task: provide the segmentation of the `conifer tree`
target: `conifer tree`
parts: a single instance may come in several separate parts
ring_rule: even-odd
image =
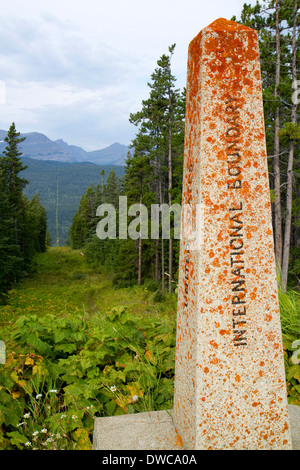
[[[31,201],[22,193],[27,183],[26,179],[22,177],[21,172],[27,168],[22,162],[21,157],[22,153],[19,147],[20,143],[24,141],[24,138],[20,138],[20,133],[16,132],[15,124],[13,122],[5,139],[7,145],[0,159],[0,190],[1,194],[0,203],[0,297],[2,301],[5,297],[7,292],[14,283],[19,281],[31,264],[34,254],[46,250],[45,242],[47,227],[47,221],[46,212],[40,201],[38,196],[33,197]]]
[[[241,16],[241,22],[257,30],[259,39],[261,64],[267,149],[272,200],[275,251],[277,268],[280,275],[280,286],[283,291],[287,288],[287,280],[288,265],[297,277],[300,272],[300,266],[297,260],[300,250],[300,243],[298,231],[299,225],[299,218],[295,210],[299,205],[299,179],[294,177],[299,173],[299,150],[297,124],[299,117],[299,110],[292,100],[293,94],[293,85],[296,81],[300,51],[299,34],[299,0],[262,0],[253,7],[245,3]]]
[[[0,160],[0,165],[2,169],[4,181],[3,182],[8,199],[8,203],[14,222],[14,236],[16,245],[18,245],[20,225],[22,214],[22,198],[23,190],[28,182],[28,181],[19,175],[21,171],[25,170],[28,166],[23,165],[21,158],[22,153],[19,148],[19,144],[25,140],[25,138],[20,138],[20,133],[16,132],[15,124],[13,122],[10,127],[7,135],[4,140],[8,144],[3,152],[3,156]]]
[[[11,285],[21,277],[22,256],[20,247],[15,244],[14,225],[14,221],[10,209],[8,195],[6,188],[4,170],[0,168],[0,191],[1,195],[0,202],[0,218],[1,222],[0,227],[0,299],[1,303],[5,299],[7,291],[10,289]]]
[[[176,80],[171,71],[171,61],[175,48],[175,44],[169,47],[169,55],[164,54],[157,62],[157,67],[151,77],[151,81],[148,85],[150,89],[149,99],[142,101],[142,109],[136,113],[130,114],[130,122],[140,128],[136,138],[133,140],[132,145],[136,150],[135,154],[138,158],[143,152],[149,159],[149,164],[152,169],[153,174],[152,179],[152,189],[155,195],[156,203],[160,204],[167,203],[171,208],[172,202],[173,176],[173,161],[178,151],[178,147],[173,143],[176,142],[175,136],[182,130],[182,124],[183,118],[181,105],[179,107],[180,99],[180,95],[179,90],[175,89],[175,84]],[[169,284],[169,293],[172,289],[173,265],[173,241],[171,236],[169,242],[168,270]],[[160,253],[161,263],[161,285],[163,293],[165,288],[165,242],[161,237]],[[158,266],[159,248],[158,243],[155,243],[155,279],[158,279]]]
[[[183,158],[185,95],[175,88],[176,79],[171,72],[171,60],[176,46],[172,45],[169,49],[169,54],[163,54],[157,62],[157,66],[150,79],[148,99],[142,101],[141,111],[130,114],[129,121],[137,127],[137,133],[131,144],[132,151],[128,153],[126,162],[125,175],[123,182],[118,179],[112,170],[104,185],[104,172],[101,172],[102,181],[97,194],[93,194],[93,216],[92,225],[95,234],[97,222],[95,201],[112,204],[116,211],[117,234],[121,235],[118,225],[121,221],[118,204],[118,195],[127,195],[128,210],[135,204],[136,213],[128,214],[127,225],[128,238],[122,236],[114,240],[107,239],[101,240],[94,235],[89,238],[82,233],[86,226],[85,195],[81,201],[70,231],[70,237],[73,241],[73,247],[84,247],[87,258],[92,262],[97,262],[114,270],[114,284],[126,286],[136,282],[140,284],[149,278],[161,282],[161,292],[165,290],[165,271],[168,271],[168,290],[172,291],[172,281],[177,272],[179,248],[179,240],[164,240],[161,232],[158,239],[151,239],[151,204],[172,205],[173,200],[180,205],[181,197]],[[174,233],[171,227],[171,238]],[[147,228],[147,236],[143,235]]]

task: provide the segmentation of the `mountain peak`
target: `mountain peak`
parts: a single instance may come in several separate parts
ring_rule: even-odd
[[[32,132],[19,135],[27,138],[22,144],[22,153],[24,157],[40,160],[46,160],[63,162],[67,163],[82,162],[89,162],[104,165],[124,165],[128,151],[128,146],[123,145],[118,142],[116,142],[105,148],[89,152],[77,146],[68,144],[62,139],[58,139],[53,141],[43,134],[38,132]],[[4,139],[8,132],[0,129],[0,153],[2,153],[6,145]]]

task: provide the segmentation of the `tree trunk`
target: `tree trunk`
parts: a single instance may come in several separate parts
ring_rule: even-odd
[[[290,250],[292,219],[293,182],[293,170],[294,148],[295,144],[294,139],[291,138],[289,146],[289,152],[287,174],[287,184],[286,207],[286,215],[285,228],[283,252],[282,267],[282,274],[281,289],[285,292],[287,287],[288,273]],[[298,9],[297,0],[295,0],[293,18],[294,20],[293,25],[292,48],[292,73],[293,81],[297,80],[296,53],[296,39],[297,17],[297,11]],[[291,121],[294,125],[296,123],[297,103],[296,99],[292,106],[291,115]]]
[[[160,277],[159,268],[159,254],[158,250],[159,244],[159,239],[156,239],[155,242],[155,281],[159,281]]]
[[[161,272],[162,270],[161,279],[161,290],[163,294],[165,291],[165,274],[164,257],[164,240],[165,239],[161,238]]]
[[[104,179],[105,171],[103,170],[102,169],[100,173],[101,177],[101,190],[102,200],[102,204],[104,201]]]
[[[160,193],[160,184],[159,167],[159,163],[158,158],[156,155],[155,162],[155,187],[156,203],[159,203],[161,198]],[[155,240],[155,281],[159,281],[160,279],[159,255],[159,238]]]
[[[59,208],[59,190],[58,173],[58,169],[56,172],[56,220],[56,246],[59,246],[59,216],[58,212]]]
[[[172,189],[172,113],[171,105],[172,106],[171,94],[171,90],[169,90],[169,124],[168,147],[168,197],[169,207],[171,210],[172,202],[172,197],[171,193]],[[169,275],[168,290],[170,294],[172,291],[172,286],[173,264],[173,242],[172,235],[170,229],[169,246]],[[170,223],[171,225],[171,220]]]
[[[288,163],[287,176],[287,185],[286,206],[285,227],[284,240],[283,253],[281,275],[281,290],[285,293],[287,286],[288,270],[289,264],[290,242],[291,237],[292,217],[292,205],[293,183],[293,167],[294,145],[294,140],[290,140],[289,151]]]
[[[274,158],[273,162],[274,178],[274,193],[275,197],[274,208],[274,213],[275,221],[274,219],[275,237],[275,253],[277,270],[281,271],[282,251],[282,225],[281,202],[280,173],[280,152],[278,130],[279,132],[279,106],[276,107],[274,137]],[[279,9],[278,0],[276,0],[276,13],[275,11],[276,19],[276,62],[275,85],[274,96],[276,100],[278,96],[278,87],[280,80],[280,42],[279,19]]]
[[[139,239],[138,257],[138,284],[140,287],[141,283],[141,279],[142,265],[142,239],[141,234],[140,232]]]
[[[163,294],[165,291],[165,275],[164,256],[164,240],[162,236],[161,237],[161,290]],[[159,183],[159,189],[160,203],[160,207],[162,204],[162,187],[161,178],[160,176]]]
[[[142,202],[142,186],[140,189],[140,230],[139,234],[138,251],[138,283],[139,287],[141,285],[142,273],[142,212],[141,208]]]

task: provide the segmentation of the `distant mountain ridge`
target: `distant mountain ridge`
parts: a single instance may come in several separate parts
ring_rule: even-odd
[[[124,166],[129,149],[130,148],[117,142],[103,149],[92,151],[86,151],[80,147],[74,145],[70,145],[61,139],[53,141],[43,134],[36,132],[32,132],[30,133],[20,133],[20,137],[26,137],[26,140],[20,145],[23,157],[38,160],[54,161],[67,163],[86,162],[94,163],[98,165],[111,165]],[[8,132],[4,130],[0,130],[0,153],[2,153],[6,146],[4,139]]]
[[[41,160],[22,157],[22,162],[28,167],[22,171],[22,176],[30,182],[23,191],[30,200],[36,194],[40,195],[41,201],[47,212],[48,228],[53,244],[63,246],[66,244],[70,225],[78,208],[81,197],[92,184],[95,187],[103,182],[101,174],[104,169],[104,181],[106,182],[108,176],[112,169],[119,178],[124,178],[125,166],[107,165],[99,165],[89,162],[77,162],[71,163],[52,160]]]

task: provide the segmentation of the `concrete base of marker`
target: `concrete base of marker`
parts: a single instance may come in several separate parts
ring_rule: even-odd
[[[300,406],[292,405],[288,405],[289,417],[291,431],[292,441],[292,446],[293,450],[300,450]]]
[[[96,418],[94,426],[93,447],[94,450],[164,450],[183,449],[181,440],[174,426],[172,416],[172,411],[163,410],[163,411],[146,412],[140,413],[100,418]]]
[[[181,439],[177,432],[173,422],[172,414],[172,410],[167,411],[156,411],[110,417],[98,418],[95,419],[93,440],[93,450],[184,450]],[[293,450],[300,450],[300,406],[288,405],[289,416],[292,439],[292,444]]]

